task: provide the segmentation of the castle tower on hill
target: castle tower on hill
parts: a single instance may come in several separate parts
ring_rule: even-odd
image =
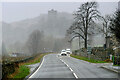
[[[48,11],[48,16],[50,19],[58,17],[57,16],[57,11],[53,9],[52,9]]]

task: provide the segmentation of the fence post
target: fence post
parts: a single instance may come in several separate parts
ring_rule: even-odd
[[[110,60],[112,60],[112,54],[110,54]]]

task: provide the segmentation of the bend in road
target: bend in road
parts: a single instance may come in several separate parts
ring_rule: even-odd
[[[118,74],[113,72],[111,72],[107,70],[101,68],[87,62],[77,59],[70,57],[65,56],[61,57],[57,57],[57,54],[51,54],[44,56],[44,59],[43,63],[34,74],[35,75],[33,75],[29,78],[63,78],[61,79],[66,78],[68,78],[75,79],[75,75],[72,73],[75,73],[78,78],[118,78]]]
[[[40,68],[38,68],[40,69],[36,71],[38,72],[35,72],[34,76],[33,74],[31,78],[75,78],[73,74],[65,64],[57,57],[56,58],[56,54],[48,54],[50,55],[46,55],[44,58],[44,61]]]
[[[118,74],[104,69],[96,66],[90,63],[86,62],[82,60],[77,59],[70,57],[66,57],[68,56],[64,57],[60,57],[71,69],[72,67],[73,72],[75,72],[79,79],[80,78],[118,78]]]

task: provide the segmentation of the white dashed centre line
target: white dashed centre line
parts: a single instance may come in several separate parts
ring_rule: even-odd
[[[74,78],[78,78],[76,74],[74,72],[73,75],[76,77]]]
[[[73,72],[72,68],[69,67],[67,63],[66,65],[66,61],[65,63],[61,58],[60,60],[68,67],[75,77],[77,80],[78,76]]]
[[[73,71],[70,67],[69,69],[73,72]]]

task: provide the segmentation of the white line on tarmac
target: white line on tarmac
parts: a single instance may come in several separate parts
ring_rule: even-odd
[[[73,71],[70,67],[69,69],[73,72]]]
[[[67,63],[63,61],[64,63],[64,65],[65,63],[68,68],[70,67],[66,64]]]
[[[77,75],[73,72],[72,68],[69,67],[67,63],[66,65],[66,61],[65,63],[64,61],[60,59],[70,70],[72,72],[76,79],[78,78]]]
[[[38,68],[28,79],[29,80],[30,77],[31,79],[34,74],[35,76],[35,74],[41,67],[44,61],[44,56],[43,59],[39,67]]]
[[[70,67],[65,63],[68,68]]]

